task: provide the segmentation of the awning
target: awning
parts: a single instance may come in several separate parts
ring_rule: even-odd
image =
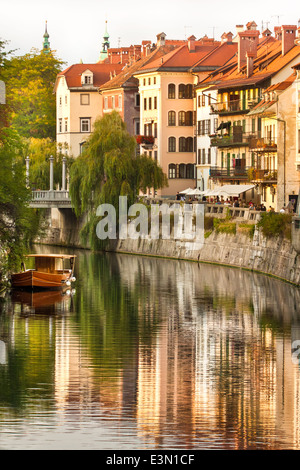
[[[225,122],[221,122],[218,128],[216,129],[219,130],[226,129],[230,128],[231,124],[231,122],[229,121]]]
[[[180,194],[191,194],[194,189],[193,189],[189,187],[189,188],[186,189],[182,191],[180,191]]]
[[[212,189],[214,190],[208,190],[203,193],[207,196],[214,196],[233,197],[238,197],[243,193],[255,188],[255,185],[225,185]]]

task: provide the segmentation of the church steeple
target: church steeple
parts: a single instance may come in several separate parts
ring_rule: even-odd
[[[43,51],[46,55],[47,54],[50,52],[50,48],[49,35],[47,29],[47,22],[46,20],[45,31],[43,38],[44,38],[43,45]]]
[[[109,46],[110,48],[109,35],[107,31],[107,20],[105,23],[105,32],[103,38],[102,49],[100,55],[100,61],[102,61],[106,59],[107,57],[108,51],[107,53]]]

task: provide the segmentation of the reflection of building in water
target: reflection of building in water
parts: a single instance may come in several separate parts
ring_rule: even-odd
[[[140,344],[139,352],[137,418],[142,433],[159,439],[162,427],[170,423],[175,435],[185,433],[194,441],[205,439],[205,430],[209,430],[209,437],[229,433],[229,447],[244,448],[254,446],[257,441],[268,441],[270,436],[279,436],[278,441],[292,447],[299,447],[299,372],[291,360],[290,336],[283,337],[278,326],[287,322],[295,322],[299,315],[297,307],[300,293],[291,286],[263,276],[235,270],[213,268],[186,263],[152,260],[146,263],[151,282],[163,291],[171,292],[166,312],[162,306],[160,327],[155,342],[149,349]],[[125,283],[133,289],[139,277],[146,277],[143,262],[139,257],[123,257],[120,261]],[[125,278],[125,273],[131,274]]]

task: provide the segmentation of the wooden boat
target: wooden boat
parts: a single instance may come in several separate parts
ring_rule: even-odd
[[[76,255],[50,254],[32,254],[27,256],[27,258],[34,258],[35,262],[35,269],[26,269],[25,264],[21,263],[21,271],[11,275],[11,284],[13,288],[32,288],[30,289],[38,288],[43,289],[45,288],[49,289],[60,288],[70,286],[75,279],[73,275]],[[68,261],[70,267],[68,270],[65,266],[65,261]]]

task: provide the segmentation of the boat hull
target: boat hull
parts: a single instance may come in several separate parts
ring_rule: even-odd
[[[46,288],[50,289],[57,288],[66,287],[66,283],[69,279],[70,282],[70,272],[66,271],[58,273],[49,273],[41,272],[33,270],[27,270],[22,272],[11,275],[11,283],[13,288]]]

